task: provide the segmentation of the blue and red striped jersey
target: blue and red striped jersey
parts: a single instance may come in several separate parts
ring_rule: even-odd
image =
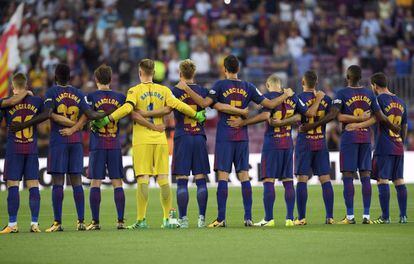
[[[259,105],[264,99],[263,95],[260,92],[254,85],[246,81],[225,79],[226,80],[220,80],[215,83],[210,91],[210,96],[215,98],[215,102],[227,104],[242,109],[246,108],[252,100],[254,102]],[[216,141],[248,141],[248,130],[247,126],[239,128],[233,128],[228,125],[227,121],[236,117],[225,113],[219,112],[219,119],[217,128]]]
[[[100,112],[105,112],[107,113],[118,108],[122,106],[125,102],[126,97],[122,94],[114,91],[108,90],[98,90],[87,95],[87,101],[93,110]],[[89,150],[106,149],[121,149],[121,144],[119,138],[118,122],[110,122],[107,126],[102,128],[96,132],[90,131],[90,143]]]
[[[176,122],[175,127],[175,132],[174,137],[179,137],[183,135],[205,135],[204,126],[200,124],[195,120],[191,118],[186,116],[180,112],[174,109],[174,114]],[[173,87],[172,92],[175,97],[181,101],[185,103],[194,109],[194,110],[199,111],[203,110],[203,108],[197,105],[189,95],[184,91],[176,87]],[[208,90],[200,85],[194,84],[189,84],[189,87],[199,95],[204,98],[206,98],[208,94]]]
[[[400,134],[396,134],[385,126],[377,123],[375,131],[375,149],[374,153],[380,155],[404,155],[404,143]],[[387,94],[382,94],[377,97],[377,99],[379,106],[385,115],[390,121],[396,125],[403,125],[407,124],[407,115],[406,106],[402,99],[401,99],[395,95]]]
[[[282,149],[289,149],[293,147],[292,132],[292,127],[291,125],[279,127],[275,127],[271,126],[267,123],[267,128],[265,134],[263,146],[263,150]],[[270,109],[264,108],[263,111],[271,112],[271,118],[275,118],[280,120],[292,117],[295,113],[304,114],[307,112],[308,108],[299,98],[298,96],[294,95],[292,97],[288,98],[281,104],[274,109]],[[274,92],[270,92],[264,95],[264,96],[270,100],[279,97],[284,93]]]
[[[46,108],[52,108],[54,113],[64,116],[70,119],[75,122],[77,122],[82,112],[89,108],[84,95],[80,90],[71,86],[65,86],[55,85],[47,90],[46,94],[46,98],[44,103]],[[58,132],[64,127],[55,122],[51,119],[51,130],[50,145],[54,145],[72,143],[81,143],[81,133],[77,132],[70,136],[63,136]]]
[[[8,127],[10,124],[15,122],[22,123],[30,120],[34,117],[39,114],[43,111],[43,103],[42,99],[36,96],[32,96],[28,95],[19,103],[13,106],[4,109],[4,115]],[[37,141],[37,130],[36,126],[32,126],[24,129],[20,131],[13,133],[8,131],[6,151],[7,154],[38,154]]]
[[[325,137],[326,129],[326,125],[322,125],[312,130],[305,132],[299,132],[297,139],[297,145],[303,146],[306,149],[310,151],[315,151],[327,149]],[[326,94],[319,105],[316,116],[312,118],[309,118],[304,115],[302,115],[301,123],[304,124],[317,122],[327,114],[330,110],[332,99],[328,96]],[[315,96],[314,92],[303,92],[297,96],[301,99],[301,100],[308,108],[312,106],[315,101]]]
[[[369,89],[362,87],[347,87],[338,91],[336,98],[332,101],[334,105],[339,108],[341,113],[344,114],[356,116],[360,116],[364,114],[364,112],[370,111],[374,113],[380,110],[375,96],[373,92]],[[353,131],[349,131],[345,130],[345,124],[343,124],[343,128],[341,138],[341,144],[366,143],[371,143],[371,132],[369,128],[366,128]]]

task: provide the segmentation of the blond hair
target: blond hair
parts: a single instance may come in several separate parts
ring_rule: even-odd
[[[282,85],[282,81],[280,77],[277,74],[273,74],[268,77],[266,82],[270,84],[268,85],[275,86],[281,87]]]
[[[25,88],[27,84],[27,79],[25,75],[25,74],[18,72],[20,73],[16,73],[12,78],[12,83],[15,89],[16,88]]]
[[[154,70],[155,66],[154,61],[150,59],[142,59],[139,63],[139,67],[143,72],[145,75],[149,76],[154,74]]]
[[[195,64],[192,60],[188,59],[181,61],[180,66],[179,64],[179,69],[184,78],[188,80],[193,78],[195,74],[196,69],[196,65]]]

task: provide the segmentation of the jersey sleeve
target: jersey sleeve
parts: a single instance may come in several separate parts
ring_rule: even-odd
[[[252,94],[252,101],[256,103],[256,104],[260,104],[265,98],[261,92],[259,91],[257,87],[250,83],[249,84],[249,88]]]
[[[209,89],[208,97],[212,99],[213,101],[212,107],[215,103],[219,102],[218,101],[218,96],[220,92],[221,88],[220,84],[221,83],[217,82],[216,83],[215,82],[210,90]]]
[[[119,108],[113,112],[110,116],[111,116],[113,120],[117,121],[121,119],[127,115],[132,112],[135,107],[137,103],[137,90],[133,88],[130,88],[127,93],[126,99],[124,104]]]
[[[79,90],[78,91],[78,95],[80,99],[79,105],[79,109],[80,108],[82,112],[84,112],[89,109],[91,109],[90,105],[87,102],[87,96],[85,96],[83,92]]]
[[[126,100],[126,96],[122,94],[120,94],[120,100],[119,98],[120,102],[119,100],[120,104],[124,104]]]
[[[331,108],[332,104],[332,99],[328,96],[326,94],[323,100],[326,102],[327,107],[326,105],[326,112],[329,112]]]
[[[170,89],[166,88],[166,94],[165,92],[166,100],[166,105],[181,112],[182,113],[188,116],[193,117],[196,115],[196,111],[186,104],[182,102],[173,95]]]
[[[344,101],[342,93],[338,92],[334,99],[333,101],[332,99],[331,106],[334,107],[335,107],[341,111],[342,111],[344,103]]]
[[[296,102],[296,107],[295,112],[301,114],[301,115],[305,115],[308,110],[308,108],[304,102],[298,97],[294,95],[293,98]]]
[[[89,93],[86,97],[86,101],[88,105],[89,105],[92,109],[94,104],[93,97],[92,93]]]
[[[371,109],[374,113],[380,111],[381,109],[378,102],[377,98],[374,94],[373,91],[370,97],[372,98],[370,98],[371,100]]]
[[[407,109],[405,103],[404,106],[404,111],[402,115],[402,120],[401,124],[403,125],[407,124],[408,121],[406,120],[408,119],[407,114]]]
[[[47,90],[47,91],[45,95],[44,108],[54,109],[55,107],[55,97],[51,89]]]

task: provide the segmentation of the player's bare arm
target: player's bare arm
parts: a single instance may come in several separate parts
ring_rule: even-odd
[[[307,112],[305,114],[306,117],[308,117],[312,118],[316,116],[319,108],[319,106],[321,102],[325,96],[325,93],[322,91],[317,91],[315,94],[315,100],[309,108]]]
[[[249,118],[245,119],[240,118],[240,117],[232,119],[227,121],[227,124],[232,127],[237,128],[249,125],[255,124],[266,121],[270,118],[270,112],[263,112],[259,114]]]
[[[78,121],[72,126],[67,128],[62,129],[59,131],[62,136],[70,136],[78,131],[82,130],[86,123],[87,123],[88,119],[86,115],[82,115]]]
[[[375,124],[377,120],[376,119],[375,117],[371,117],[371,118],[363,122],[355,123],[350,123],[346,125],[345,129],[348,131],[353,131],[359,129],[367,128],[370,127]]]
[[[154,123],[150,122],[140,114],[136,111],[134,111],[131,113],[131,117],[133,121],[152,130],[160,132],[164,132],[165,130],[165,125],[163,124],[155,125]]]
[[[408,130],[408,124],[404,124],[401,129],[401,135],[400,133],[402,140],[402,142],[405,143],[406,141]]]
[[[269,109],[273,109],[284,102],[286,99],[294,95],[294,93],[292,89],[290,88],[285,88],[287,89],[283,89],[284,93],[280,96],[271,100],[265,98],[261,103],[262,106]]]
[[[317,127],[321,126],[328,123],[333,120],[337,117],[340,111],[341,110],[337,107],[332,107],[327,115],[321,119],[313,123],[307,123],[300,126],[299,130],[303,133],[316,128]]]
[[[53,110],[52,108],[45,108],[42,113],[34,117],[28,121],[20,123],[14,122],[10,125],[10,131],[12,132],[16,132],[24,129],[38,124],[44,121],[45,121],[51,117]]]
[[[176,87],[186,92],[194,101],[197,105],[203,108],[204,108],[208,107],[214,103],[213,99],[209,97],[204,98],[199,95],[189,87],[185,81],[182,80],[178,83],[177,83]]]
[[[88,109],[84,111],[84,113],[88,118],[88,119],[92,120],[96,120],[101,119],[111,113],[109,113],[93,111],[92,109]]]
[[[16,105],[17,104],[21,101],[28,95],[32,95],[34,94],[30,91],[26,90],[23,90],[17,94],[15,94],[12,96],[8,98],[2,99],[0,107],[3,108],[4,108]]]
[[[339,113],[337,117],[337,120],[342,123],[348,124],[353,123],[357,123],[364,122],[370,119],[371,117],[371,112],[369,111],[365,112],[362,115],[358,116],[343,114]]]
[[[296,114],[286,119],[282,119],[270,118],[269,120],[269,124],[274,127],[281,127],[290,125],[294,125],[298,124],[301,120],[301,116],[300,114]]]
[[[62,115],[56,114],[57,113],[52,113],[51,117],[51,121],[52,120],[60,125],[67,127],[71,127],[75,125],[76,123],[76,122]]]

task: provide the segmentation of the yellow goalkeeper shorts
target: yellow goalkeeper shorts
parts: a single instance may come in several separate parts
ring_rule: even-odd
[[[135,174],[135,176],[146,175],[154,176],[155,175],[169,175],[169,150],[167,144],[163,145],[155,144],[139,144],[133,146],[133,163]]]

